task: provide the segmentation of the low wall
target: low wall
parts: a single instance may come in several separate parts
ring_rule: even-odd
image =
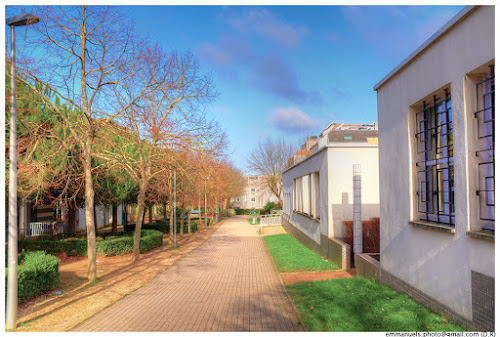
[[[294,237],[303,244],[309,248],[313,250],[319,254],[322,255],[321,249],[320,245],[303,232],[302,231],[298,229],[289,222],[286,219],[282,218],[282,225],[286,232]]]
[[[364,253],[361,254],[355,254],[356,275],[361,276],[367,278],[373,279],[378,282],[380,281],[380,273],[381,275],[380,262],[373,257],[380,254]]]
[[[432,297],[426,294],[417,288],[409,284],[388,272],[382,269],[381,268],[380,279],[380,283],[387,285],[399,292],[408,294],[413,299],[417,302],[427,307],[431,310],[448,318],[463,326],[468,330],[479,331],[477,329],[471,321],[463,317],[450,308],[439,302]]]
[[[343,241],[334,238],[330,238],[322,234],[320,237],[320,245],[303,232],[294,226],[284,218],[282,220],[282,225],[286,232],[294,237],[303,244],[327,259],[332,261],[342,269],[351,269],[351,246]]]
[[[351,246],[344,242],[335,238],[330,238],[322,234],[321,235],[321,245],[322,253],[321,255],[332,261],[336,264],[342,269],[351,269]]]

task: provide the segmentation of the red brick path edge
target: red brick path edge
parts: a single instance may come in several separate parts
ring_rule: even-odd
[[[343,270],[339,271],[317,272],[300,272],[282,273],[280,274],[285,284],[289,285],[292,284],[302,282],[308,282],[329,279],[347,278],[351,278],[357,273],[354,269],[347,271]]]

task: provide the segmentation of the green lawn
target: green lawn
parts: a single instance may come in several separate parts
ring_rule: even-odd
[[[260,225],[260,217],[256,217],[256,221],[255,225]],[[251,218],[248,218],[248,220],[249,224],[254,225],[252,222],[252,218],[253,220],[252,216]]]
[[[303,245],[293,237],[287,234],[280,234],[278,235],[272,235],[264,237],[278,270],[281,272],[306,271],[315,271],[336,270],[340,268],[331,261],[325,261],[320,255]]]
[[[303,323],[312,331],[465,331],[461,326],[447,321],[447,319],[432,312],[428,309],[410,299],[408,295],[397,293],[391,288],[362,277],[356,277],[291,284],[286,287],[300,313]]]

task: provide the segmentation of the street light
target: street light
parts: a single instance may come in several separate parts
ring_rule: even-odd
[[[177,231],[176,229],[177,225],[176,212],[176,170],[174,167],[174,203],[173,207],[174,211],[173,218],[174,218],[173,225],[173,240],[174,248],[176,248],[177,247],[176,242]],[[181,230],[183,230],[182,228]]]
[[[207,202],[206,189],[206,185],[207,181],[209,178],[210,177],[205,177],[205,205],[204,209],[205,213],[205,231],[207,228]]]
[[[8,198],[9,202],[8,235],[8,271],[7,310],[6,329],[16,329],[18,296],[17,271],[18,230],[17,225],[17,218],[18,214],[17,209],[17,126],[16,97],[15,60],[15,27],[38,23],[40,19],[30,14],[22,14],[6,19],[6,24],[11,27],[11,75],[10,120],[9,169],[9,194]]]

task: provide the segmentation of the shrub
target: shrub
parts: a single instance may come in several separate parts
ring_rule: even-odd
[[[35,241],[27,239],[19,240],[18,245],[19,250],[33,251],[44,251],[48,254],[60,254],[66,252],[68,256],[86,256],[87,246],[86,239],[70,238],[63,240],[55,241],[51,240],[45,240]]]
[[[33,251],[38,250],[46,252],[48,254],[56,254],[65,253],[69,256],[87,256],[87,239],[70,238],[63,241],[43,241],[19,240],[19,248],[29,251]],[[96,243],[96,248],[98,256],[109,256],[129,254],[133,252],[133,232],[127,232],[123,233],[111,234],[100,238]],[[160,231],[144,229],[141,232],[140,251],[143,252],[162,245],[162,241],[163,235]],[[148,237],[153,235],[153,239]]]
[[[169,226],[166,220],[157,220],[155,223],[151,224],[143,224],[141,228],[141,230],[157,230],[167,234]],[[124,226],[124,231],[127,232],[131,232],[135,231],[135,224],[128,224]]]
[[[228,209],[227,212],[227,216],[232,216],[236,215],[236,213],[234,209]]]
[[[155,230],[145,230],[141,232],[140,249],[141,253],[145,252],[154,248],[161,246],[163,243],[163,233]]]
[[[263,211],[264,213],[269,214],[271,209],[273,209],[277,208],[277,206],[275,202],[272,202],[270,201],[264,206]]]
[[[369,220],[362,221],[362,229],[363,235],[362,239],[363,243],[363,253],[380,253],[380,218],[372,218]],[[344,241],[352,246],[353,246],[353,221],[344,221],[345,230],[344,233]]]
[[[39,295],[55,287],[59,280],[59,258],[49,255],[42,251],[36,251],[34,252],[29,252],[24,255],[25,260],[18,268],[18,303],[22,303]],[[6,268],[5,281],[5,289],[7,294],[7,282],[8,268]]]
[[[259,209],[235,209],[236,215],[254,215],[254,210],[256,213],[255,215],[260,215],[263,210]]]
[[[128,235],[116,239],[108,240],[101,241],[96,244],[97,252],[98,256],[111,256],[128,254],[133,252],[133,235]],[[142,253],[162,245],[163,235],[161,232],[154,230],[141,230],[141,236],[139,248],[141,253]]]
[[[191,222],[190,225],[191,229],[190,227],[192,233],[196,232],[198,228],[198,226],[197,222]]]

